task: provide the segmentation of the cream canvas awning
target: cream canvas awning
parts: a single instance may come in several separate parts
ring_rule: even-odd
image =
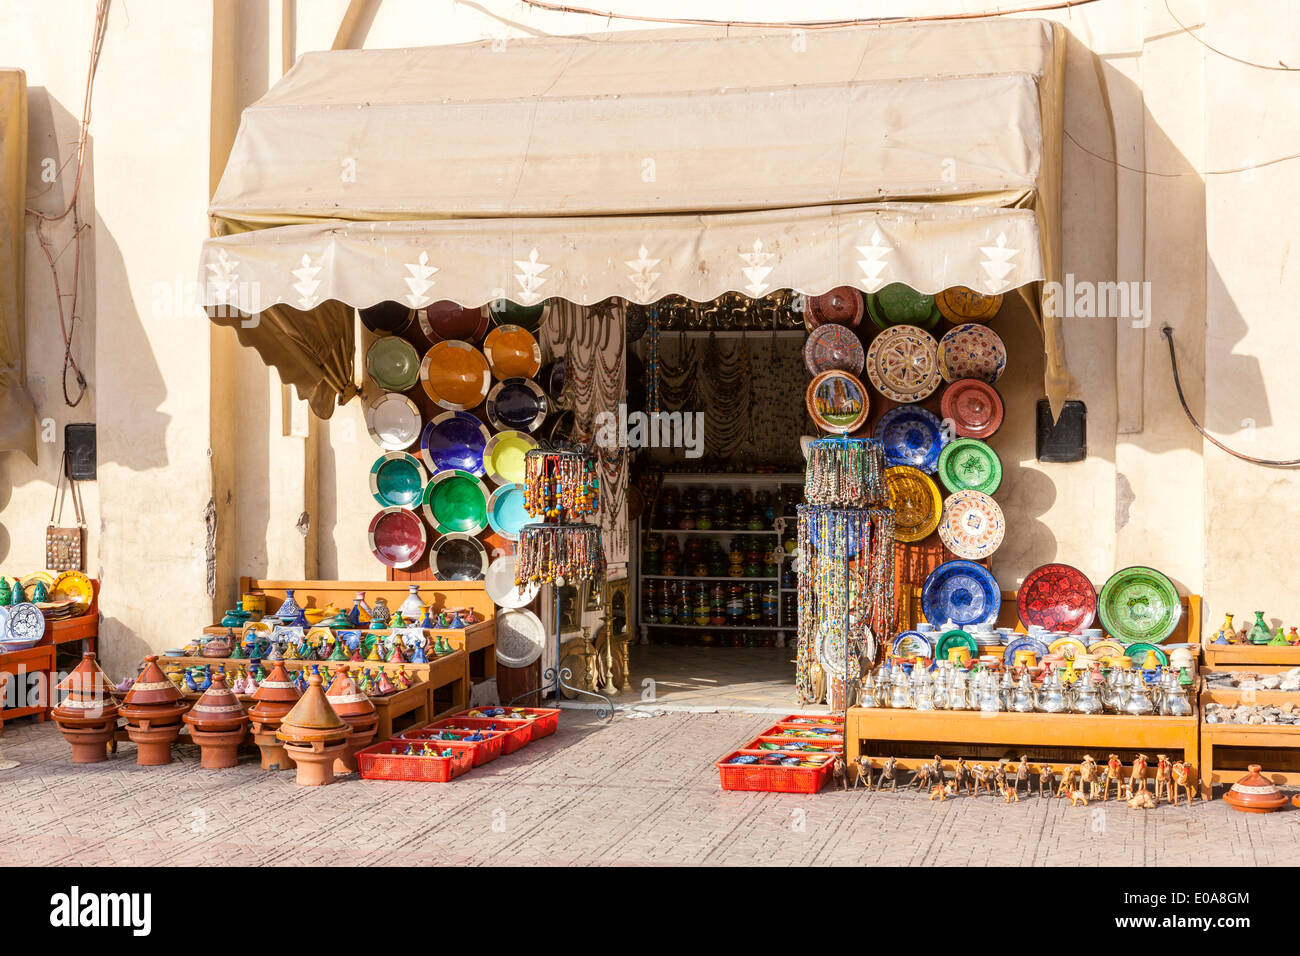
[[[960,284],[988,293],[1028,288],[1057,273],[1062,44],[1058,28],[1042,20],[996,20],[829,30],[669,30],[424,48],[307,54],[265,97],[246,110],[229,162],[210,208],[213,236],[202,250],[204,305],[310,398],[319,415],[352,395],[352,310],[392,298],[419,307],[445,298],[476,306],[501,297],[528,304],[556,295],[586,305],[615,295],[643,304],[673,293],[706,300],[730,289],[757,296],[784,287],[815,294],[843,284],[869,291],[899,280],[929,293]],[[1066,381],[1053,318],[1044,316],[1049,396],[1063,401]],[[241,321],[235,312],[262,314],[258,322]]]

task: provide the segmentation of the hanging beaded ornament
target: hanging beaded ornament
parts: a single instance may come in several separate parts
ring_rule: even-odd
[[[521,529],[515,581],[517,588],[536,582],[559,586],[578,581],[602,579],[605,573],[605,561],[600,539],[600,529],[594,525],[530,524]]]
[[[884,478],[884,455],[882,443],[877,440],[835,436],[815,440],[810,444],[805,479],[805,499],[809,504],[851,506],[874,506],[888,503],[888,493]]]
[[[595,457],[577,449],[539,448],[527,452],[525,458],[524,507],[529,514],[549,522],[580,520],[595,514],[599,508],[600,476]]]

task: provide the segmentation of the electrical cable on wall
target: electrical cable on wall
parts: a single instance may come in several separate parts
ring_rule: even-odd
[[[1233,450],[1208,433],[1195,418],[1185,399],[1181,384],[1174,347],[1172,328],[1166,324],[1161,329],[1162,334],[1166,337],[1169,349],[1171,367],[1179,400],[1183,410],[1194,428],[1206,439],[1226,453],[1245,461],[1271,467],[1291,467],[1300,466],[1300,459],[1284,460],[1275,460],[1258,458]]]

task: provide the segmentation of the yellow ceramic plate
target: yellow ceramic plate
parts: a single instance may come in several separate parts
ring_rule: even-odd
[[[51,602],[56,602],[62,600],[70,600],[83,606],[89,606],[93,599],[93,588],[89,578],[83,573],[79,571],[65,571],[58,575],[49,587],[49,597]]]
[[[942,510],[942,497],[934,481],[918,469],[908,466],[894,466],[886,469],[885,478],[891,506],[895,513],[895,539],[904,542],[916,542],[928,537],[938,526]]]
[[[39,581],[45,585],[47,593],[51,591],[55,578],[55,576],[47,571],[31,572],[21,579],[22,586],[25,592],[30,592],[31,588]]]
[[[1066,636],[1058,639],[1049,645],[1049,651],[1053,654],[1058,654],[1068,660],[1073,660],[1076,656],[1088,654],[1088,648],[1084,642],[1074,637]]]
[[[1088,653],[1100,657],[1104,660],[1113,660],[1126,655],[1125,648],[1116,641],[1107,639],[1094,642],[1088,646]]]

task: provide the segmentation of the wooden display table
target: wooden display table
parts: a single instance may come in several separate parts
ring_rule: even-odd
[[[97,652],[97,641],[99,617],[98,599],[100,591],[100,580],[91,578],[93,595],[91,603],[85,614],[67,619],[46,622],[41,645],[60,645],[85,641],[84,651]]]
[[[365,592],[367,604],[373,604],[375,597],[384,596],[391,611],[395,611],[408,596],[410,584],[418,584],[421,599],[429,603],[435,614],[447,607],[471,607],[480,619],[493,618],[496,606],[487,595],[482,581],[340,581],[260,579],[240,577],[240,594],[261,593],[267,596],[267,612],[272,613],[281,606],[287,589],[294,589],[296,602],[305,609],[324,608],[331,605],[346,612],[352,609],[356,592]]]
[[[1263,775],[1279,786],[1300,786],[1300,725],[1266,724],[1206,723],[1202,719],[1200,781],[1202,797],[1211,799],[1213,786],[1232,784],[1245,775],[1250,764],[1259,764]],[[1206,704],[1213,703],[1234,707],[1242,704],[1278,706],[1289,703],[1300,707],[1300,692],[1211,686],[1207,681],[1200,695],[1202,715]],[[1252,666],[1243,664],[1237,669],[1277,672],[1289,668],[1279,665]],[[1243,650],[1291,651],[1295,656],[1295,649],[1244,645],[1228,645]]]
[[[1209,641],[1201,646],[1205,666],[1220,670],[1283,670],[1300,666],[1300,645],[1277,646],[1244,644],[1217,644]]]
[[[51,644],[40,644],[28,649],[0,654],[0,670],[10,676],[5,696],[0,697],[0,722],[34,714],[42,722],[48,719],[52,705],[53,677],[55,665],[55,647]],[[19,705],[11,708],[4,706],[11,694]],[[32,693],[31,703],[24,703]],[[32,681],[32,675],[36,675],[36,681]]]
[[[846,717],[846,758],[851,769],[858,754],[867,753],[871,758],[897,757],[899,766],[913,771],[939,753],[946,761],[959,756],[994,762],[1003,756],[1015,763],[1023,752],[1036,767],[1048,762],[1057,768],[1078,762],[1078,757],[1087,752],[1103,764],[1109,752],[1117,752],[1128,765],[1136,753],[1146,753],[1152,762],[1148,774],[1154,776],[1156,754],[1163,753],[1199,767],[1199,718],[1145,717],[1001,712],[987,715],[977,711],[918,711],[909,709],[865,708],[849,708]]]

